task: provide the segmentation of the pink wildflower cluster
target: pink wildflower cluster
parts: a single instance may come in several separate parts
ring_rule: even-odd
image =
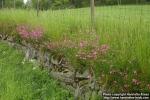
[[[32,29],[31,30],[29,26],[25,25],[20,25],[18,26],[17,27],[17,31],[21,37],[21,38],[28,39],[39,39],[43,36],[43,32],[42,28],[38,27]]]
[[[96,47],[91,50],[90,52],[87,52],[81,51],[77,53],[79,54],[75,55],[81,59],[85,59],[83,60],[90,59],[96,59],[101,55],[106,54],[109,49],[109,46],[106,44],[102,45],[100,47]],[[82,47],[84,46],[83,44]],[[80,42],[80,44],[81,44],[81,43]]]
[[[38,27],[34,28],[30,33],[30,37],[34,39],[38,39],[42,37],[43,36],[43,32],[42,28]]]
[[[46,47],[50,50],[54,49],[63,48],[69,48],[73,49],[78,48],[78,45],[72,40],[69,38],[65,37],[63,38],[58,41],[52,42],[48,42]]]
[[[132,79],[132,83],[135,85],[139,85],[141,82],[140,81],[136,79]]]
[[[79,47],[82,48],[83,48],[87,46],[87,41],[82,41],[79,43]]]
[[[98,48],[98,49],[101,54],[103,54],[107,53],[108,49],[109,51],[109,46],[107,44],[103,44],[103,46],[102,44],[100,48]]]
[[[22,38],[29,38],[29,31],[28,33],[29,27],[28,26],[20,25],[22,26],[17,26],[17,31]]]

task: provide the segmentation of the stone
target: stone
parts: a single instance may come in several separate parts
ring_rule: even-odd
[[[3,37],[1,33],[0,34],[0,39],[2,39],[2,37]]]
[[[79,84],[80,86],[84,86],[88,84],[89,83],[88,80],[82,80],[84,81],[80,81]]]
[[[87,91],[84,95],[84,100],[92,100],[90,98],[92,93],[90,92],[92,91]]]
[[[3,34],[2,36],[2,40],[7,40],[8,36],[7,34]]]
[[[33,52],[33,57],[32,58],[36,60],[37,60],[39,56],[38,57],[38,52],[39,51],[35,50]]]
[[[74,93],[75,100],[89,100],[92,98],[94,98],[96,100],[95,98],[96,96],[101,94],[104,90],[100,88],[100,86],[94,77],[95,76],[89,77],[90,73],[89,70],[87,70],[84,72],[82,74],[76,71],[76,73],[75,74],[75,70],[71,65],[71,64],[69,65],[66,60],[65,57],[59,54],[53,54],[52,56],[52,53],[46,52],[41,49],[40,50],[35,49],[32,45],[25,42],[25,44],[19,44],[12,41],[11,37],[5,36],[4,36],[0,34],[0,39],[4,38],[3,42],[4,41],[17,49],[21,49],[24,54],[25,52],[25,56],[23,62],[23,64],[26,60],[30,61],[38,66],[44,66],[50,72],[50,76],[57,80],[71,91]]]
[[[30,49],[28,47],[25,52],[25,60],[28,61],[29,61],[30,55]]]
[[[81,94],[80,87],[78,85],[75,91],[74,98],[74,100],[80,100],[81,96]]]
[[[50,67],[50,63],[49,54],[47,51],[44,55],[44,63],[45,67]]]

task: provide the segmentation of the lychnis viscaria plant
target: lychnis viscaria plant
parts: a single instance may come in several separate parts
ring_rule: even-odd
[[[32,44],[37,45],[38,42],[38,45],[41,40],[42,40],[44,32],[42,28],[40,27],[31,27],[27,25],[18,25],[16,29],[19,34],[19,36],[23,41],[30,42]]]

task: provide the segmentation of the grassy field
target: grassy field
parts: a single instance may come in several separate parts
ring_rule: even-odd
[[[45,71],[40,71],[42,70],[38,67],[28,62],[24,62],[23,64],[23,54],[13,48],[10,48],[7,44],[1,43],[0,44],[0,99],[3,100],[65,100],[71,100],[72,98],[68,91],[60,87],[57,81],[55,81],[49,77],[48,73]]]
[[[93,33],[100,37],[99,44],[106,44],[110,46],[111,52],[105,59],[108,63],[105,63],[99,60],[92,65],[96,67],[96,72],[100,74],[103,72],[108,75],[111,67],[118,69],[125,69],[125,68],[129,69],[129,81],[131,81],[133,77],[132,75],[134,71],[140,70],[140,80],[146,81],[146,84],[150,83],[150,48],[149,43],[150,45],[150,38],[149,40],[150,34],[150,5],[129,5],[125,6],[112,6],[96,7],[95,26]],[[38,17],[36,15],[36,11],[34,10],[10,9],[6,9],[0,10],[0,24],[6,23],[11,24],[28,24],[34,26],[42,26],[45,31],[45,35],[49,40],[54,41],[59,41],[65,37],[65,36],[69,38],[74,42],[82,40],[90,40],[92,36],[91,32],[90,17],[90,8],[82,8],[80,9],[71,9],[51,11],[52,10],[41,11]],[[76,62],[73,55],[73,50],[68,49],[64,52],[69,58],[69,59],[73,60],[72,63]],[[4,32],[5,30],[8,34],[7,30],[3,29]],[[75,66],[79,66],[76,63]]]

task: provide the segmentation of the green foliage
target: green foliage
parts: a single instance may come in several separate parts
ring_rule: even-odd
[[[39,6],[41,10],[54,9],[72,8],[76,7],[74,8],[89,7],[90,5],[90,0],[39,0],[40,2],[39,1]],[[147,1],[149,0],[95,0],[95,3],[97,6],[102,5],[110,5],[125,4],[142,4],[146,2]],[[20,8],[24,7],[24,6],[28,8],[29,7],[35,8],[36,10],[37,6],[37,0],[30,0],[32,1],[28,0],[28,1],[26,5],[23,4],[23,0],[15,0],[16,4],[16,8]],[[4,4],[4,7],[7,8],[13,8],[14,6],[14,0],[3,0]],[[2,6],[2,0],[0,2]]]
[[[3,4],[4,8],[13,8],[14,6],[14,1],[15,3],[15,7],[18,8],[22,8],[24,4],[23,5],[23,0],[3,0]],[[0,2],[1,5],[2,1],[2,0]]]
[[[149,5],[133,5],[127,6],[114,6],[96,7],[96,14],[95,19],[96,17],[95,29],[94,33],[97,34],[100,39],[99,44],[108,44],[110,47],[110,52],[106,56],[91,63],[93,64],[96,76],[99,77],[103,72],[105,76],[103,80],[103,84],[109,88],[115,91],[121,90],[120,86],[121,88],[125,84],[130,85],[130,89],[137,90],[146,85],[143,89],[147,88],[146,84],[150,82],[150,72],[149,68],[150,64],[150,38],[149,40],[150,34],[150,29],[149,31],[150,24]],[[18,9],[16,10],[9,10],[5,9],[0,11],[0,22],[6,22],[4,23],[12,22],[18,24],[28,24],[34,26],[40,25],[44,28],[46,37],[49,41],[61,43],[65,36],[75,43],[79,43],[81,40],[85,40],[90,41],[92,36],[93,32],[90,31],[91,27],[90,26],[90,14],[89,12],[90,8],[83,8],[81,9],[72,9],[51,11],[51,10],[46,11],[42,11],[38,17],[36,15],[36,11],[34,10],[27,11]],[[77,49],[71,48],[67,49],[61,48],[60,51],[70,60],[71,64],[78,68],[82,70],[86,70],[91,64],[82,60],[80,61],[76,59],[76,55]],[[122,72],[125,71],[127,67],[130,70],[126,72],[130,75],[128,77],[127,83],[125,83],[124,79],[125,78],[117,74],[111,76],[109,73],[111,68],[118,70],[122,70],[118,72]],[[132,80],[134,78],[133,73],[136,70],[138,70],[140,77],[137,78],[143,84],[137,87],[135,86],[131,86]],[[111,87],[109,83],[114,82],[112,81],[116,80],[117,84],[115,88]],[[5,28],[6,32],[7,32],[8,28]]]
[[[5,23],[7,22],[1,22],[0,25],[0,29],[2,34],[4,34],[8,33],[8,35],[12,36],[16,33],[16,29],[14,28],[16,28],[16,24],[12,21],[11,23],[11,21],[9,22]]]
[[[94,4],[99,5],[112,5],[123,4],[121,5],[128,4],[142,4],[146,2],[146,0],[95,0],[96,3]]]
[[[7,45],[3,43],[0,43],[0,85],[0,99],[3,100],[42,100],[65,100],[71,100],[73,99],[71,94],[66,90],[63,88],[62,88],[59,86],[57,81],[55,81],[49,77],[48,72],[44,71],[41,71],[41,69],[39,67],[32,64],[28,62],[23,62],[23,55],[18,51],[11,48]]]
[[[51,4],[50,5],[51,1],[49,0],[39,0],[39,7],[41,10],[45,10],[50,8]],[[33,0],[30,2],[28,3],[32,3],[32,7],[36,9],[37,8],[38,0]]]

